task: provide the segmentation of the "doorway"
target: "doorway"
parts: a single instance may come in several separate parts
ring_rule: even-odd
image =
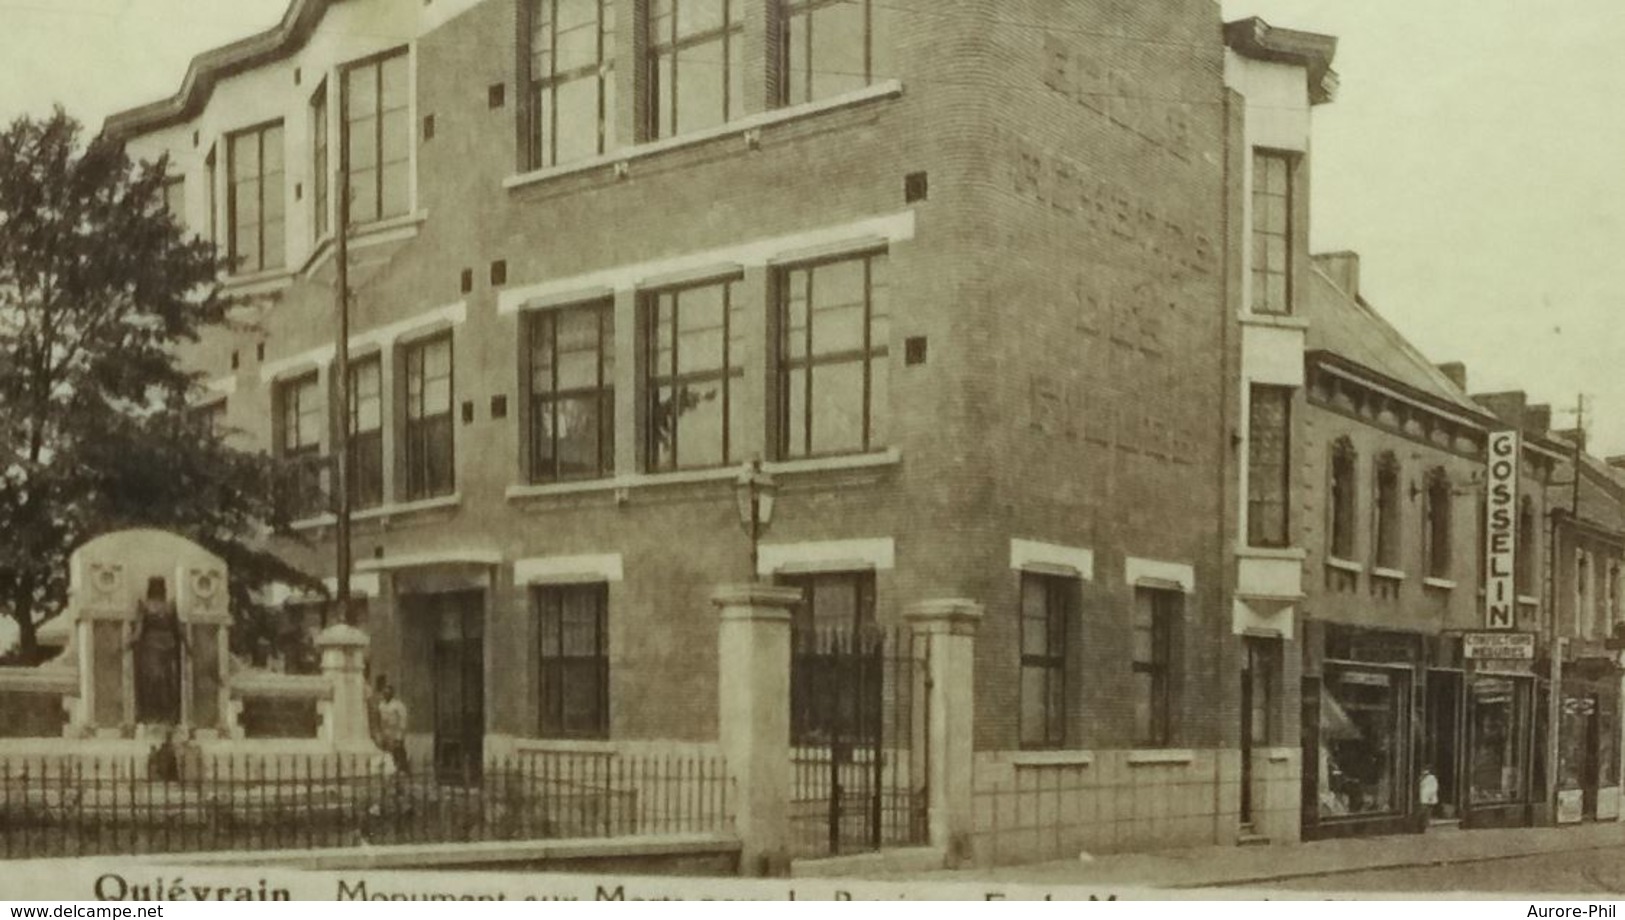
[[[1276,689],[1280,651],[1280,640],[1248,636],[1244,638],[1244,648],[1241,677],[1241,757],[1240,820],[1244,828],[1257,831],[1258,805],[1264,800],[1263,779],[1258,768],[1261,758],[1268,758],[1270,746],[1276,742]]]
[[[484,596],[483,590],[462,590],[453,592],[411,595],[402,599],[408,618],[428,641],[433,765],[436,778],[445,783],[476,783],[480,777],[485,725]]]
[[[1427,674],[1424,732],[1424,758],[1421,766],[1432,772],[1437,781],[1437,806],[1427,810],[1429,819],[1460,819],[1462,801],[1460,775],[1464,747],[1462,714],[1464,675],[1460,670],[1430,669]]]

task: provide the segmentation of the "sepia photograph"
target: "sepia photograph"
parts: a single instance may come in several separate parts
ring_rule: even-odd
[[[62,901],[564,899],[1585,899],[1602,905],[1624,893],[1625,303],[1625,108],[1625,8],[1613,3],[1219,0],[0,0],[0,899]]]

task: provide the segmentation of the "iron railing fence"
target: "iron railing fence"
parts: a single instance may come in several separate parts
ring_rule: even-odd
[[[734,789],[721,756],[703,753],[614,753],[539,751],[483,760],[479,769],[459,772],[478,781],[452,783],[443,776],[395,773],[377,757],[312,755],[198,760],[51,758],[0,761],[0,855],[8,859],[245,850],[316,849],[420,843],[511,841],[732,832]]]

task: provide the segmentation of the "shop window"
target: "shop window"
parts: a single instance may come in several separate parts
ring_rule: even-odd
[[[1172,743],[1175,702],[1173,685],[1175,674],[1173,666],[1182,616],[1183,596],[1179,591],[1138,588],[1135,593],[1132,671],[1136,745],[1148,747],[1163,747]]]
[[[1253,156],[1252,223],[1252,310],[1257,313],[1288,314],[1292,312],[1291,262],[1293,253],[1292,238],[1292,191],[1291,186],[1292,158],[1286,154],[1256,150]]]
[[[648,129],[650,139],[674,136],[718,126],[741,116],[744,111],[744,34],[743,3],[738,0],[650,0],[648,9],[646,78]]]
[[[857,90],[876,82],[891,70],[886,44],[875,39],[876,8],[882,6],[874,0],[780,0],[780,102],[792,106]]]
[[[889,367],[889,290],[886,254],[880,253],[788,269],[778,276],[777,425],[779,458],[786,459],[870,451],[886,444]]]
[[[1024,572],[1021,577],[1019,742],[1023,748],[1057,748],[1065,745],[1067,677],[1068,626],[1079,587],[1075,579]]]
[[[530,0],[530,82],[527,167],[541,169],[598,155],[615,148],[615,42],[616,0]]]
[[[1291,406],[1294,390],[1288,387],[1253,385],[1250,390],[1249,415],[1248,544],[1257,547],[1284,547],[1290,545],[1289,525],[1290,439]]]
[[[1334,443],[1331,450],[1330,469],[1331,488],[1330,503],[1331,518],[1329,527],[1332,557],[1351,561],[1355,557],[1355,525],[1357,500],[1356,469],[1357,455],[1352,443],[1347,437],[1341,437]]]
[[[1410,677],[1405,671],[1328,664],[1323,682],[1317,735],[1319,740],[1318,811],[1322,818],[1395,814],[1405,810],[1409,780],[1406,770]]]
[[[544,737],[602,738],[609,734],[609,666],[607,630],[608,592],[606,584],[537,587],[532,591],[539,629],[540,734]]]
[[[1470,752],[1469,777],[1472,805],[1490,805],[1522,802],[1527,800],[1527,746],[1530,735],[1532,686],[1529,680],[1476,675],[1471,682],[1471,714],[1472,748]]]
[[[1399,462],[1392,452],[1385,452],[1376,459],[1373,534],[1375,546],[1374,561],[1376,567],[1393,570],[1400,566],[1400,526],[1401,506]]]
[[[285,259],[283,128],[280,121],[234,134],[228,138],[227,155],[228,194],[227,199],[228,253],[234,273],[252,273],[283,267]]]
[[[447,335],[407,345],[403,350],[406,407],[402,457],[405,469],[405,499],[416,500],[451,494],[454,488],[454,437],[453,416],[452,339]]]
[[[1450,481],[1443,468],[1435,468],[1427,475],[1423,498],[1423,571],[1429,578],[1450,579],[1452,572],[1453,493]]]
[[[528,321],[529,347],[529,479],[534,483],[607,476],[614,468],[614,327],[613,302],[606,301],[535,313]]]
[[[737,293],[737,282],[722,282],[647,294],[643,300],[645,361],[644,393],[647,404],[646,468],[651,472],[723,466],[741,459],[739,443],[744,423],[739,388],[743,380],[744,341],[743,302]]]
[[[284,513],[295,519],[313,516],[327,509],[325,481],[325,460],[321,455],[321,431],[324,421],[317,374],[310,375],[278,384],[274,392],[275,410],[273,445],[276,454],[283,463],[283,477],[278,497]]]
[[[410,207],[410,160],[412,133],[409,108],[410,90],[406,51],[402,50],[347,66],[343,73],[343,109],[349,152],[350,222],[362,224],[406,214]]]
[[[350,469],[350,493],[354,507],[366,508],[381,505],[383,498],[383,435],[382,424],[383,408],[380,358],[376,356],[350,364],[349,371],[350,432],[349,439]]]

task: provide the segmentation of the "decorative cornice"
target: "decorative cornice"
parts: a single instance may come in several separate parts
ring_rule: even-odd
[[[111,115],[104,122],[102,135],[116,139],[127,138],[185,121],[199,112],[220,80],[289,55],[304,45],[331,4],[342,0],[292,0],[280,23],[270,29],[200,54],[193,59],[180,88],[173,96]]]
[[[1226,45],[1242,56],[1258,60],[1300,66],[1307,70],[1309,100],[1316,105],[1332,101],[1338,88],[1338,76],[1332,68],[1338,39],[1327,35],[1272,27],[1259,16],[1226,23],[1223,30]]]

